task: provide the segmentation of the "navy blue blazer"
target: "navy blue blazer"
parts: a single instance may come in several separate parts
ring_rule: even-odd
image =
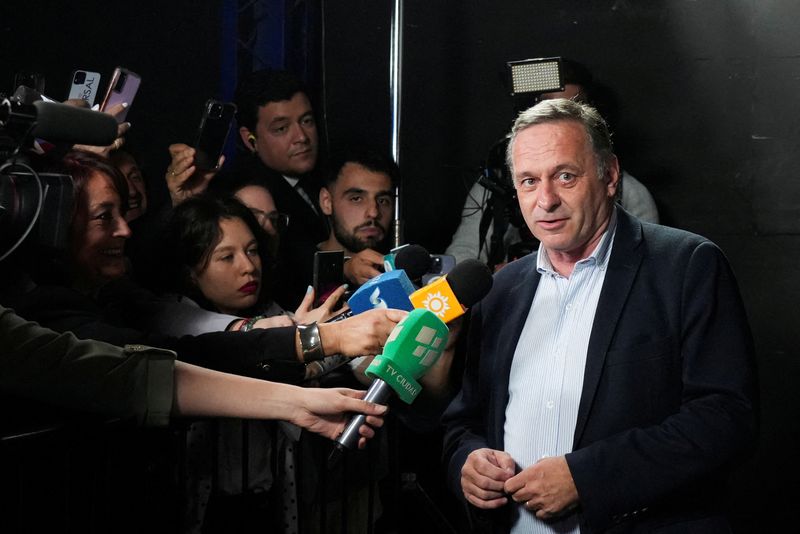
[[[724,478],[732,463],[753,447],[757,431],[754,354],[749,326],[734,276],[723,253],[708,239],[683,231],[642,222],[618,208],[617,230],[589,342],[584,380],[572,451],[565,456],[581,499],[582,532],[647,532],[659,526],[666,532],[715,532],[727,529],[722,510]],[[461,497],[460,471],[469,453],[481,447],[503,450],[505,417],[511,362],[540,278],[536,270],[535,253],[507,266],[496,275],[492,292],[472,310],[463,387],[444,415],[446,429],[444,450],[450,487]],[[507,530],[509,506],[488,514],[497,531]]]

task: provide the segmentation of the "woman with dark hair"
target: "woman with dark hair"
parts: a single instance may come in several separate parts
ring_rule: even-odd
[[[246,317],[283,315],[284,311],[271,300],[271,285],[276,283],[272,269],[273,262],[267,251],[271,250],[270,239],[251,210],[234,197],[212,195],[206,193],[187,199],[174,209],[167,233],[166,247],[170,255],[169,265],[173,272],[174,287],[206,309]],[[309,288],[305,298],[294,314],[288,314],[292,321],[303,324],[326,320],[343,310],[331,310],[346,289],[342,286],[328,298],[323,305],[315,309],[310,308],[314,298],[313,289]]]
[[[267,254],[269,238],[251,210],[234,197],[204,193],[185,200],[174,209],[167,232],[166,249],[170,251],[169,261],[177,287],[188,297],[207,309],[245,316],[261,315],[286,317],[280,307],[271,301],[267,285],[270,260]],[[192,450],[206,449],[205,454],[194,454],[189,459],[192,463],[190,473],[198,476],[196,491],[188,500],[194,517],[206,517],[206,530],[223,529],[234,518],[246,517],[255,524],[259,524],[259,511],[242,496],[241,466],[244,450],[248,451],[248,493],[265,495],[276,486],[270,463],[280,466],[297,463],[294,452],[300,435],[297,427],[286,424],[279,425],[277,431],[271,426],[234,420],[221,423],[217,428],[216,461],[211,461],[213,454],[205,424],[191,426],[188,438]],[[343,286],[317,310],[309,309],[314,296],[311,290],[293,317],[297,322],[306,323],[330,318],[331,308],[345,290]],[[280,468],[274,475],[281,475],[284,496],[279,501],[296,501],[294,473]],[[322,370],[322,365],[307,365],[306,378],[316,378]],[[295,524],[296,511],[286,512],[281,513],[285,525]],[[325,358],[326,367],[346,363],[347,358]],[[218,492],[212,493],[207,482],[216,478]]]
[[[91,291],[95,290],[106,281],[124,276],[126,269],[124,250],[125,240],[132,234],[124,217],[128,207],[127,183],[125,178],[108,160],[90,153],[74,151],[62,158],[63,170],[72,176],[74,188],[73,217],[69,229],[68,259],[69,275],[74,286]],[[119,195],[120,190],[126,195]]]
[[[176,289],[205,308],[235,315],[250,316],[261,314],[269,303],[268,288],[264,287],[263,273],[268,270],[272,260],[267,253],[269,249],[269,238],[261,229],[250,210],[234,198],[202,194],[185,201],[174,209],[167,234],[167,247],[171,255],[169,264]],[[273,315],[282,313],[277,309]]]

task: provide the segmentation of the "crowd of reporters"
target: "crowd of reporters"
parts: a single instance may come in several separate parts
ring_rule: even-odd
[[[323,487],[320,495],[312,460],[331,443],[301,436],[303,429],[333,439],[348,412],[369,413],[360,446],[382,425],[381,408],[369,403],[348,402],[372,381],[362,373],[406,312],[378,308],[338,321],[326,322],[346,309],[346,292],[381,273],[389,243],[393,188],[399,173],[390,158],[362,147],[344,154],[330,174],[321,168],[316,123],[306,91],[290,73],[269,70],[255,73],[241,84],[236,99],[241,152],[234,161],[200,169],[195,148],[180,143],[167,147],[172,160],[164,173],[171,203],[153,210],[136,157],[123,149],[129,122],[119,123],[114,141],[106,146],[56,144],[43,154],[27,155],[25,160],[38,170],[70,176],[75,197],[68,211],[66,250],[44,250],[29,238],[2,265],[3,338],[12,341],[4,358],[3,391],[85,411],[135,417],[147,423],[165,424],[173,415],[205,415],[284,420],[279,426],[250,422],[245,433],[240,420],[226,420],[211,433],[203,420],[189,424],[185,462],[188,482],[181,531],[212,531],[226,524],[224,513],[249,515],[253,524],[271,524],[288,531],[336,531],[346,514],[350,533],[372,529],[381,509],[375,505],[376,480],[386,474],[386,454],[364,479],[366,456],[357,458],[344,475],[355,481],[356,492],[338,514],[325,511],[324,501],[339,502],[342,496]],[[429,432],[449,399],[453,346],[423,383],[427,387],[417,413],[406,411],[402,423]],[[310,285],[314,253],[339,248],[347,255],[341,287],[322,297]],[[297,504],[293,507],[251,505],[229,500],[246,492]],[[247,397],[246,390],[259,391],[256,383],[232,375],[303,388],[264,390],[257,399]],[[69,369],[58,380],[46,373],[38,383],[35,369]],[[285,466],[300,463],[304,480],[296,482]],[[252,404],[263,401],[291,405],[272,411]],[[213,400],[238,385],[243,388],[217,406]],[[223,517],[203,523],[208,509]],[[106,112],[112,115],[127,108],[123,104]],[[298,505],[306,520],[298,523]]]

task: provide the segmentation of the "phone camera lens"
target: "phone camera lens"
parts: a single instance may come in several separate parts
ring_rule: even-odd
[[[82,71],[80,71],[75,73],[73,83],[77,85],[81,85],[85,82],[86,78],[86,73]]]
[[[127,74],[123,72],[119,75],[116,85],[115,83],[115,91],[120,92],[124,86],[127,79]]]
[[[222,114],[222,106],[218,104],[215,104],[211,106],[210,115],[214,118],[220,118]]]

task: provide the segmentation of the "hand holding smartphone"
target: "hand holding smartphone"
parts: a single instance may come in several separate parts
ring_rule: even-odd
[[[132,104],[141,82],[141,77],[132,71],[118,66],[114,71],[110,82],[100,108],[101,111],[106,111],[116,104],[127,103],[127,107],[115,115],[115,117],[119,123],[125,122],[127,114]]]
[[[203,113],[193,146],[195,150],[194,164],[199,171],[217,170],[219,159],[223,152],[236,110],[236,106],[232,103],[225,103],[217,100],[209,99],[205,104]]]

